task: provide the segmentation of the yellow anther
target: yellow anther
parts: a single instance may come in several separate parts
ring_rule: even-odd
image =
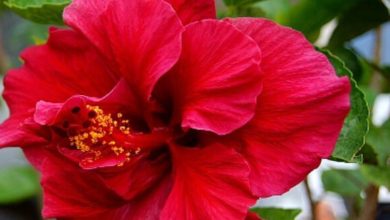
[[[121,163],[116,166],[120,167],[124,166],[124,163]]]
[[[121,146],[121,141],[115,139],[117,133],[127,134],[125,135],[131,134],[131,130],[129,126],[130,123],[129,120],[123,118],[123,113],[110,114],[105,113],[100,107],[87,105],[87,109],[92,112],[88,119],[90,124],[87,128],[81,130],[78,134],[69,137],[70,145],[76,148],[82,152],[87,152],[95,154],[94,158],[86,160],[88,162],[92,162],[96,160],[102,156],[102,151],[98,151],[99,147],[110,147],[111,151],[117,156],[122,155],[126,155],[126,161],[130,161],[132,156],[139,154],[142,148],[132,149],[127,149]],[[119,120],[115,120],[111,117],[116,115],[116,119],[121,119]],[[124,162],[117,165],[120,166],[124,166]]]

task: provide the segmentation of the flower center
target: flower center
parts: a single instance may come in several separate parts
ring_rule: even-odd
[[[121,166],[143,153],[162,146],[171,135],[165,130],[153,130],[147,133],[132,130],[132,124],[130,120],[125,117],[123,113],[106,113],[100,106],[87,105],[84,107],[77,106],[71,109],[71,113],[66,116],[62,123],[62,128],[65,129],[68,146],[70,147],[71,152],[78,151],[77,156],[81,166],[85,168],[91,169],[99,167],[117,166]],[[67,155],[74,155],[74,153],[67,153]]]
[[[103,151],[111,150],[116,156],[121,156],[125,158],[125,161],[129,161],[141,152],[141,147],[137,146],[132,146],[130,143],[126,142],[126,136],[131,135],[131,129],[129,125],[129,120],[123,119],[123,113],[118,113],[114,116],[110,114],[105,114],[103,110],[100,107],[87,105],[88,114],[89,120],[83,122],[82,127],[84,127],[74,134],[69,136],[70,146],[74,147],[84,153],[91,153],[95,154],[95,158],[89,158],[89,160],[98,160]],[[79,111],[77,107],[72,110],[73,114]],[[123,162],[117,165],[122,166]]]

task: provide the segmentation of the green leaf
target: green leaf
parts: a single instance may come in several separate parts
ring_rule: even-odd
[[[281,14],[286,11],[291,7],[291,3],[290,0],[269,0],[267,1],[262,1],[252,5],[251,7],[261,9],[263,12],[263,16],[270,19],[277,20],[277,17]]]
[[[229,6],[242,6],[252,4],[263,0],[223,0],[226,5]]]
[[[345,65],[341,60],[332,54],[328,51],[322,51],[328,58],[333,65],[336,71],[339,76],[348,76],[350,80],[352,89],[351,94],[351,108],[350,112],[345,121],[341,133],[337,142],[336,147],[332,155],[336,160],[340,160],[348,162],[352,162],[357,155],[356,155],[363,146],[365,141],[365,137],[368,131],[368,122],[369,114],[368,105],[365,99],[364,93],[359,89],[356,82],[353,78],[352,73]]]
[[[365,58],[360,55],[357,55],[358,58],[362,67],[362,74],[359,78],[358,84],[360,85],[369,87],[371,83],[374,71],[374,69],[371,63]],[[372,87],[371,90],[373,90]]]
[[[290,10],[284,12],[276,18],[278,22],[284,25],[289,26],[300,31],[304,33],[306,37],[313,41],[315,40],[322,26],[327,23],[346,10],[353,6],[362,0],[301,0],[293,6]]]
[[[267,208],[263,207],[259,208],[254,208],[250,210],[256,213],[264,220],[293,220],[300,214],[301,210],[299,209],[289,209],[273,208]]]
[[[368,179],[367,180],[379,186],[384,186],[390,189],[390,167],[381,167],[369,165],[364,165],[360,167],[360,169],[364,177]]]
[[[383,78],[382,85],[381,85],[383,89],[382,92],[385,93],[390,93],[390,66],[377,66],[376,64],[372,64],[377,72],[380,73]]]
[[[369,132],[367,136],[367,144],[368,144],[372,147],[375,152],[377,156],[377,160],[379,165],[382,166],[390,165],[390,120],[386,122],[380,127],[371,127]]]
[[[218,16],[219,18],[228,17],[249,17],[247,16],[254,17],[264,17],[265,14],[263,10],[259,7],[255,7],[254,3],[264,1],[262,0],[224,0],[224,2],[227,7],[227,11],[221,14],[221,10]]]
[[[366,143],[363,147],[359,152],[358,154],[362,155],[363,156],[363,160],[360,164],[364,163],[365,164],[377,165],[378,163],[377,157],[378,157],[376,152],[374,150],[372,146]]]
[[[378,67],[379,69],[379,71],[386,80],[390,81],[390,66],[381,66],[383,67]]]
[[[27,19],[38,23],[49,24],[63,24],[62,14],[64,7],[68,5],[72,0],[5,0],[5,5],[13,11],[23,17]]]
[[[328,48],[332,53],[343,61],[348,69],[353,73],[353,78],[357,81],[358,85],[369,85],[371,81],[373,71],[372,64],[355,51],[354,49],[344,45],[342,46]]]
[[[365,95],[366,100],[368,104],[370,111],[372,110],[377,96],[379,94],[371,88],[367,86],[360,86],[359,88],[362,90]]]
[[[389,13],[385,5],[379,0],[364,0],[355,5],[348,10],[339,17],[338,21],[338,25],[334,31],[329,43],[329,47],[333,47],[341,45],[345,42],[350,40],[372,29],[389,20]]]
[[[0,171],[0,204],[7,204],[17,202],[31,197],[35,195],[39,192],[40,188],[38,176],[34,170],[30,167],[11,167],[9,168],[2,168]]]
[[[253,5],[248,5],[250,6],[244,6],[236,7],[233,15],[232,13],[231,16],[236,17],[264,17],[265,15],[265,13],[261,8],[252,6]]]
[[[5,8],[4,4],[4,0],[0,0],[0,14],[1,16],[1,11]]]
[[[332,53],[343,61],[348,69],[353,73],[354,78],[358,83],[362,77],[363,73],[363,68],[360,61],[358,56],[352,49],[345,47],[342,46],[340,47],[329,49]]]
[[[386,6],[389,11],[390,14],[390,0],[382,0],[383,4]]]
[[[328,170],[323,172],[321,178],[323,185],[325,190],[336,193],[342,196],[347,196],[356,197],[360,196],[360,193],[367,187],[368,183],[364,178],[362,174],[357,170],[337,169]]]

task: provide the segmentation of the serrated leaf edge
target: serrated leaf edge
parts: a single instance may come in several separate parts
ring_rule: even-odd
[[[32,9],[37,9],[49,6],[65,6],[72,2],[70,1],[72,0],[67,0],[67,2],[61,3],[45,3],[41,5],[31,5],[23,6],[17,5],[13,3],[10,3],[8,0],[3,2],[7,7],[11,9],[14,8],[18,9],[22,9],[24,10],[34,8]]]
[[[328,56],[328,55],[334,59],[338,62],[340,62],[342,66],[346,71],[348,73],[350,82],[351,82],[351,86],[356,88],[364,99],[365,107],[366,111],[367,109],[368,116],[366,120],[366,124],[362,143],[358,150],[352,156],[347,162],[354,162],[354,158],[357,157],[359,152],[363,147],[366,141],[366,137],[368,133],[369,129],[369,121],[371,113],[368,104],[366,100],[366,96],[362,90],[359,87],[356,81],[353,76],[353,72],[346,66],[345,62],[331,52],[330,50],[317,48],[317,50]],[[340,158],[332,155],[332,157],[345,161],[345,158]]]

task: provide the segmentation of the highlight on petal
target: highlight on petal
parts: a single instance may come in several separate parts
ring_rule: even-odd
[[[183,36],[183,47],[180,59],[172,71],[165,76],[161,83],[171,90],[174,106],[174,115],[176,121],[181,121],[182,128],[189,128],[214,132],[220,135],[227,134],[247,123],[253,117],[256,104],[256,99],[261,90],[261,75],[259,67],[261,56],[257,44],[251,39],[226,22],[211,20],[204,20],[187,26]]]
[[[336,76],[335,71],[325,56],[315,50],[311,44],[299,33],[289,28],[282,27],[270,21],[259,19],[242,18],[229,21],[242,31],[252,37],[259,45],[263,52],[262,67],[263,73],[263,90],[259,98],[255,116],[249,124],[234,134],[232,138],[245,144],[239,147],[241,153],[245,156],[251,167],[251,179],[252,189],[260,198],[283,193],[304,179],[308,173],[319,165],[322,158],[327,158],[333,150],[345,118],[349,112],[350,104],[349,96],[350,86],[348,79],[344,77],[340,78]]]
[[[189,148],[173,145],[171,146],[173,165],[174,166],[173,175],[174,183],[170,194],[161,213],[161,219],[186,219],[190,220],[201,219],[234,219],[244,219],[247,214],[248,209],[256,200],[249,190],[249,184],[248,179],[249,169],[248,165],[242,157],[232,149],[218,144],[202,147],[200,148]]]
[[[127,79],[130,85],[140,99],[140,105],[148,99],[153,88],[158,79],[172,67],[177,61],[180,55],[181,43],[181,35],[183,28],[181,22],[171,6],[163,0],[143,1],[92,0],[91,1],[79,0],[75,0],[64,10],[64,19],[66,24],[79,31],[94,44],[107,59],[116,72],[120,74]]]
[[[171,4],[180,18],[183,24],[186,24],[204,19],[215,19],[216,17],[216,12],[215,1],[213,0],[165,0]]]

